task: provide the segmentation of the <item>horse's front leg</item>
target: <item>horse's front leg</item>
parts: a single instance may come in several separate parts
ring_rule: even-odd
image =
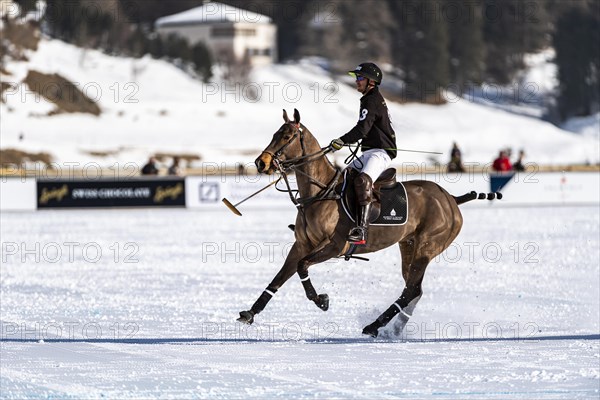
[[[297,271],[304,288],[307,298],[315,303],[318,307],[324,311],[327,311],[329,306],[329,298],[327,294],[317,294],[317,293],[308,275],[308,269],[311,265],[323,262],[339,255],[342,249],[343,245],[342,246],[334,241],[327,239],[320,244],[308,255],[300,260],[298,264]]]
[[[254,316],[262,311],[277,291],[297,270],[297,266],[299,261],[303,255],[300,251],[297,241],[292,247],[282,267],[272,281],[262,293],[252,306],[250,310],[240,312],[239,322],[250,324],[254,323]]]

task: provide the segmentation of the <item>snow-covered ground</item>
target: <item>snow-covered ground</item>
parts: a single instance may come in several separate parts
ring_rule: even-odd
[[[390,332],[375,340],[361,336],[361,330],[398,297],[403,287],[396,246],[371,256],[370,263],[334,261],[311,267],[311,277],[318,291],[331,295],[331,309],[324,313],[306,299],[298,277],[292,277],[250,327],[236,323],[237,312],[248,308],[277,272],[293,236],[286,226],[294,217],[292,207],[265,212],[250,209],[242,218],[225,211],[159,210],[52,211],[1,214],[2,257],[1,282],[0,398],[320,398],[591,399],[600,396],[600,212],[597,207],[464,208],[465,226],[452,247],[430,265],[424,280],[424,294],[404,335],[396,337]]]
[[[597,141],[600,141],[600,112],[591,115],[586,117],[576,117],[570,119],[562,125],[562,128],[566,130],[578,133],[584,136],[587,136]]]
[[[83,50],[56,40],[43,39],[37,52],[29,54],[29,62],[9,62],[5,69],[12,74],[2,76],[2,81],[15,83],[15,88],[4,92],[8,103],[0,105],[0,136],[2,148],[15,148],[35,152],[48,151],[61,166],[96,162],[106,167],[131,162],[142,164],[154,152],[199,155],[202,162],[227,163],[250,163],[282,122],[281,109],[299,109],[303,122],[324,145],[348,131],[357,121],[360,93],[313,63],[268,66],[254,70],[247,83],[233,85],[218,80],[204,85],[165,61],[111,57],[94,50]],[[486,164],[495,158],[500,149],[511,147],[515,156],[520,148],[527,152],[526,162],[542,164],[568,164],[599,163],[600,149],[598,137],[574,134],[537,119],[470,102],[448,93],[448,104],[439,107],[416,104],[388,103],[400,148],[441,152],[438,156],[402,152],[395,162],[447,162],[452,142],[456,141],[462,149],[464,162]],[[29,70],[61,74],[72,81],[102,108],[102,116],[72,115],[44,116],[55,107],[21,83]],[[489,87],[479,94],[484,99],[495,101],[503,89]],[[541,79],[540,88],[554,77],[549,73],[533,75],[531,79]],[[597,121],[591,120],[591,129],[599,129]],[[346,155],[338,154],[342,162]]]

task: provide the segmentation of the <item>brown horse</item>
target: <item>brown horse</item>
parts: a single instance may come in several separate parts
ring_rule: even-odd
[[[306,292],[306,296],[325,312],[328,308],[329,300],[327,294],[317,294],[308,275],[308,267],[345,254],[349,247],[346,237],[353,224],[342,209],[340,202],[332,193],[340,174],[325,155],[329,148],[322,148],[306,127],[300,123],[300,113],[294,109],[294,120],[290,121],[284,109],[283,116],[285,122],[275,133],[270,143],[255,162],[260,173],[273,174],[277,169],[288,182],[286,172],[295,171],[299,197],[295,202],[299,209],[295,226],[295,241],[281,269],[249,310],[241,312],[238,321],[250,324],[254,321],[254,316],[262,311],[275,293],[293,274],[298,274]],[[399,313],[401,329],[406,324],[422,294],[421,286],[425,271],[430,261],[446,249],[459,234],[463,221],[458,205],[478,197],[475,191],[457,198],[449,194],[437,184],[427,181],[409,181],[404,183],[410,206],[410,215],[405,225],[387,226],[370,226],[367,244],[356,248],[356,254],[375,252],[397,243],[400,247],[402,262],[402,273],[405,283],[401,296],[371,324],[363,328],[363,334],[378,336],[378,331]]]

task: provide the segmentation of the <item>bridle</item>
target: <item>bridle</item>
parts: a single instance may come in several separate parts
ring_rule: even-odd
[[[300,124],[292,122],[286,123],[293,127],[294,131],[292,135],[288,141],[281,146],[278,150],[273,153],[266,151],[263,153],[269,154],[277,169],[281,172],[281,168],[285,169],[285,165],[292,161],[297,159],[293,159],[282,161],[279,159],[287,147],[291,145],[295,140],[297,138],[299,138],[301,144],[302,152],[303,157],[305,153],[304,136],[304,131]]]
[[[288,122],[294,129],[293,135],[277,150],[273,153],[266,151],[263,152],[271,156],[271,162],[280,173],[286,185],[286,189],[281,189],[276,186],[277,191],[288,192],[292,202],[299,208],[303,207],[316,201],[331,199],[339,199],[339,195],[335,194],[334,189],[341,175],[341,170],[337,167],[335,176],[328,184],[324,184],[317,180],[300,169],[298,167],[308,164],[321,158],[331,151],[330,147],[325,147],[314,153],[306,154],[304,138],[304,130],[299,123],[292,122]],[[288,178],[288,174],[292,171],[307,176],[309,183],[318,186],[321,190],[317,195],[306,198],[297,198],[299,191],[291,188]],[[302,151],[301,156],[296,157],[284,160],[280,160],[281,154],[297,139],[299,139]]]

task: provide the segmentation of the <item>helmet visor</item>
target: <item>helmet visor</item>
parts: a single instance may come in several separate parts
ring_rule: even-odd
[[[366,78],[365,76],[358,71],[354,70],[352,71],[348,71],[348,74],[354,78],[356,80],[361,80]],[[363,79],[358,79],[361,78]]]

